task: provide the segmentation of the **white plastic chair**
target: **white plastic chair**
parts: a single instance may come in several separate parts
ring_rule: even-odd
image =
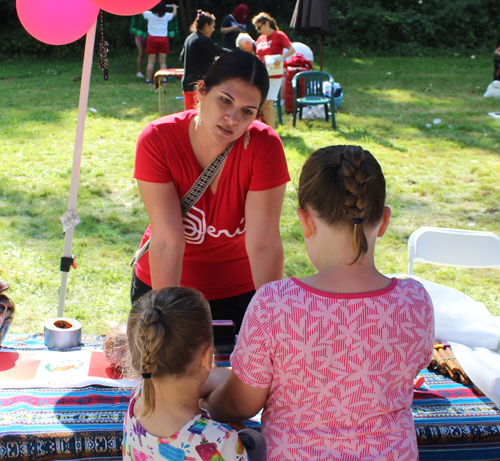
[[[443,228],[423,227],[412,233],[408,242],[408,274],[413,276],[413,268],[414,262],[420,262],[459,267],[482,268],[500,268],[500,237],[490,232]]]

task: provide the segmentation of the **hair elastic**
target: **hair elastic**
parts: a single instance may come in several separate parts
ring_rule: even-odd
[[[145,379],[150,379],[151,377],[151,373],[142,373],[142,378]]]
[[[363,223],[363,219],[361,218],[353,218],[353,222],[356,226],[356,224],[360,224]]]

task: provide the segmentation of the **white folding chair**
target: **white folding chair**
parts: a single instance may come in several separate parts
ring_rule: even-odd
[[[443,228],[423,227],[412,233],[408,242],[408,274],[413,276],[413,268],[414,262],[420,262],[459,267],[482,268],[500,268],[500,237],[490,232]]]

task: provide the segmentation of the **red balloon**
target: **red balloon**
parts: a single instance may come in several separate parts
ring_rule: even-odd
[[[23,26],[33,37],[42,42],[53,45],[61,45],[70,43],[76,41],[86,34],[95,22],[99,13],[99,8],[89,0],[16,0],[16,6],[19,19]]]
[[[94,4],[98,6],[102,10],[118,15],[128,16],[138,14],[146,11],[158,4],[160,0],[92,0]]]

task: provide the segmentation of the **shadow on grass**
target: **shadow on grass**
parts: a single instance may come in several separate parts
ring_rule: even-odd
[[[43,240],[59,239],[63,232],[62,224],[59,217],[67,212],[68,198],[64,193],[45,191],[41,194],[34,194],[19,190],[14,186],[12,182],[5,178],[0,186],[0,216],[12,230],[13,238],[19,238]],[[144,210],[118,208],[107,195],[103,197],[101,191],[94,193],[90,192],[84,199],[78,200],[77,213],[81,221],[75,228],[75,237],[100,241],[105,245],[128,245],[132,251],[137,247],[148,224],[147,216]]]
[[[306,144],[303,137],[299,135],[284,134],[280,136],[285,150],[291,149],[295,149],[302,156],[307,157],[314,149],[310,146]]]
[[[472,95],[468,86],[475,88],[474,78],[478,71],[468,60],[420,58],[411,59],[387,58],[342,59],[330,59],[325,67],[342,84],[344,91],[344,102],[339,115],[337,134],[348,141],[370,140],[384,147],[406,153],[402,145],[412,134],[400,134],[409,129],[423,138],[448,141],[458,148],[476,148],[498,155],[498,134],[485,135],[492,125],[478,117],[487,117],[487,103],[478,99],[479,94]],[[80,83],[74,81],[75,73],[81,71],[81,62],[75,60],[67,63],[42,62],[34,65],[31,73],[21,72],[23,83],[17,90],[21,107],[9,103],[7,109],[23,114],[13,113],[16,123],[28,122],[57,123],[68,117],[62,110],[77,109]],[[103,124],[118,120],[139,122],[158,117],[158,93],[136,78],[132,71],[134,58],[130,56],[116,56],[110,68],[110,81],[105,83],[94,62],[90,87],[89,105],[99,112],[91,117],[100,117]],[[180,81],[170,80],[165,89],[165,114],[182,110],[182,103],[174,98],[183,95]],[[281,137],[286,148],[297,149],[300,155],[307,156],[311,151],[300,136],[285,134]],[[342,126],[342,114],[373,121],[371,125],[344,130]],[[5,136],[17,137],[30,134],[27,128],[13,123]],[[7,74],[12,88],[5,87],[4,91],[8,92],[18,85],[13,77],[20,64],[10,65]],[[434,118],[442,118],[443,124],[429,126]],[[399,137],[399,145],[391,141],[390,137]],[[11,117],[7,110],[5,118]]]
[[[364,141],[366,140],[377,144],[384,147],[396,150],[400,152],[405,152],[409,151],[406,148],[397,146],[393,143],[389,141],[382,139],[373,133],[366,129],[358,127],[354,127],[354,131],[347,131],[339,130],[338,135],[349,141]]]

